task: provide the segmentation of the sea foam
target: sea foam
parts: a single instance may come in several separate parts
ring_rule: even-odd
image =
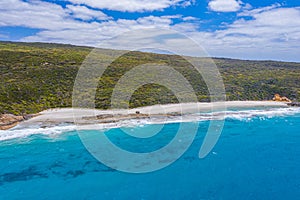
[[[42,124],[37,125],[28,127],[22,127],[21,125],[9,130],[0,131],[0,141],[9,140],[18,138],[22,138],[30,136],[39,134],[46,135],[57,135],[59,134],[77,130],[102,130],[114,128],[129,127],[141,126],[145,125],[156,124],[163,124],[174,123],[202,121],[219,120],[224,120],[228,119],[244,121],[248,121],[257,118],[263,120],[270,118],[284,116],[289,116],[294,115],[300,113],[300,108],[294,108],[290,107],[288,108],[279,108],[257,109],[250,110],[226,111],[206,113],[200,113],[184,115],[180,116],[164,117],[154,117],[147,119],[136,119],[126,120],[114,123],[100,124],[85,125],[67,124],[62,124],[50,127],[46,127]]]

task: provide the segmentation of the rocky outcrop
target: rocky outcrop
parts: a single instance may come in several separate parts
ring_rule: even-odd
[[[274,101],[282,102],[286,102],[291,103],[292,101],[286,97],[285,96],[281,97],[279,94],[275,94],[273,100]]]
[[[24,120],[24,117],[22,116],[17,116],[10,114],[4,114],[0,115],[0,130],[6,130],[11,128],[15,126],[20,122]]]
[[[31,115],[17,116],[10,114],[0,114],[0,130],[6,130],[12,128],[18,124],[18,123],[31,118],[35,116],[36,115]]]
[[[295,107],[300,107],[300,102],[292,102],[287,104],[290,106]]]

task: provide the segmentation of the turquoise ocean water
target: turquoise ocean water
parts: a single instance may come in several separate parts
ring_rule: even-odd
[[[234,111],[226,119],[223,131],[218,142],[208,156],[199,160],[198,153],[209,124],[209,120],[200,120],[198,132],[193,143],[181,158],[166,168],[154,172],[143,174],[130,174],[117,171],[106,166],[95,159],[85,148],[76,132],[63,126],[46,130],[35,128],[24,130],[0,131],[0,199],[156,199],[296,199],[300,197],[300,109],[281,109],[253,111],[249,113]],[[117,145],[127,150],[139,152],[146,152],[161,148],[169,142],[174,136],[174,131],[179,127],[178,123],[165,124],[159,134],[154,137],[140,140],[126,135],[118,128],[108,130],[105,134]],[[146,125],[129,128],[141,132],[156,129],[158,125]],[[94,135],[91,129],[86,134]],[[190,124],[194,122],[184,122]]]

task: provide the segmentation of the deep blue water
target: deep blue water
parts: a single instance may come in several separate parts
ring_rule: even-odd
[[[193,143],[180,159],[162,170],[144,174],[131,174],[117,171],[102,164],[93,157],[84,147],[76,131],[69,132],[57,135],[33,135],[29,137],[0,141],[0,199],[299,199],[300,192],[300,113],[292,116],[281,116],[266,118],[253,117],[247,120],[227,119],[221,136],[217,144],[209,155],[203,159],[198,159],[198,153],[207,129],[209,121],[201,122],[197,135]],[[175,124],[166,124],[158,135],[148,140],[144,139],[141,141],[125,136],[120,129],[111,129],[106,133],[114,143],[129,150],[143,151],[159,149],[170,141],[174,136],[172,131],[179,126]],[[159,125],[148,125],[143,127],[135,127],[140,131],[153,128]]]

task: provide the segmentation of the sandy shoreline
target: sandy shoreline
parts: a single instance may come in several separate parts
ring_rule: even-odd
[[[268,108],[289,107],[286,103],[281,102],[267,101],[229,101],[225,102],[203,103],[166,104],[168,105],[157,105],[125,110],[102,110],[92,109],[70,108],[61,108],[46,110],[39,113],[39,115],[26,121],[20,123],[21,126],[28,126],[36,124],[42,124],[46,126],[60,124],[64,123],[88,125],[106,123],[115,123],[123,120],[138,119],[144,119],[148,118],[178,116],[186,114],[199,113],[204,113],[214,111],[224,111],[227,107],[227,109],[260,108],[258,107]]]

